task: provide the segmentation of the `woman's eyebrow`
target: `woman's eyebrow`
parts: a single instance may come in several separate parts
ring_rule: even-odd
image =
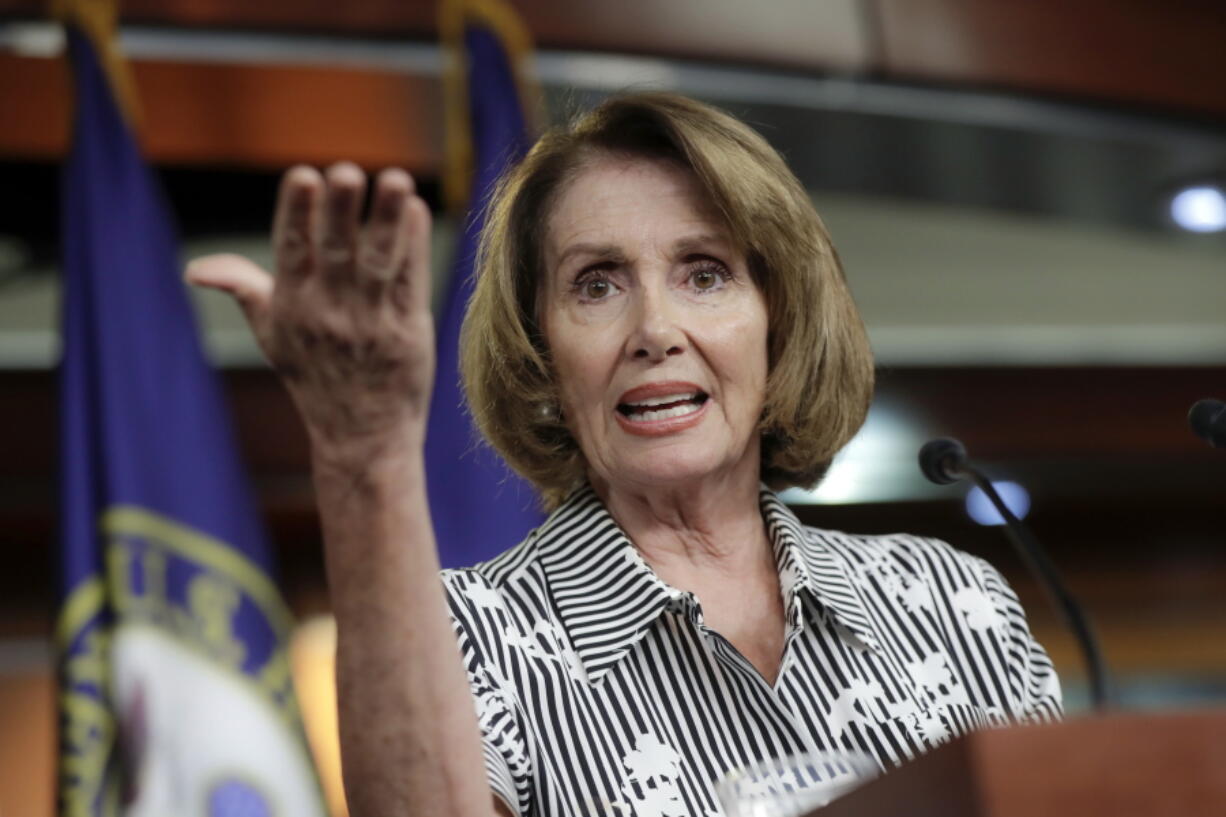
[[[574,256],[590,257],[613,261],[624,261],[625,257],[620,247],[610,244],[577,243],[569,246],[559,255],[556,265],[559,269]]]
[[[682,237],[673,244],[675,255],[684,255],[705,250],[708,251],[713,249],[726,250],[731,247],[731,242],[726,236],[716,233],[704,233]]]

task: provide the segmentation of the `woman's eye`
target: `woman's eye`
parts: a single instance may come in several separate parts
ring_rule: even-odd
[[[611,290],[610,282],[604,279],[594,278],[582,283],[581,287],[584,297],[595,300],[601,299],[608,295]]]
[[[715,290],[720,288],[727,281],[730,276],[727,270],[719,266],[708,264],[695,268],[690,274],[690,281],[695,290],[702,292]]]
[[[709,269],[701,269],[694,272],[692,278],[695,288],[702,290],[706,290],[715,287],[718,282],[719,278],[718,274],[713,270]]]

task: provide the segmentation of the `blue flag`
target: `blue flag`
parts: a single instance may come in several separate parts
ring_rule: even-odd
[[[181,278],[175,236],[165,203],[119,109],[93,41],[74,26],[67,27],[77,103],[73,142],[63,173],[62,252],[64,283],[61,372],[61,613],[56,632],[60,651],[60,815],[318,816],[325,812],[293,696],[287,650],[292,620],[272,581],[270,557],[236,453],[218,383],[201,352],[195,321]]]
[[[464,19],[463,48],[467,69],[468,111],[474,168],[468,212],[444,304],[438,338],[438,363],[426,444],[426,456],[430,509],[443,567],[465,566],[490,558],[521,540],[542,518],[535,489],[512,472],[492,448],[481,442],[465,408],[458,372],[458,346],[461,322],[473,288],[474,259],[484,222],[483,208],[500,174],[532,145],[509,48],[492,20],[475,15]],[[498,3],[504,22],[510,9]]]

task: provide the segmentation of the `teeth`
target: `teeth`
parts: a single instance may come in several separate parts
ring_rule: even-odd
[[[660,405],[682,401],[691,401],[697,398],[697,392],[693,393],[684,393],[653,398],[649,398],[629,405],[637,407]]]
[[[644,422],[672,418],[696,412],[702,407],[693,403],[686,403],[686,404],[669,408],[650,410],[639,412],[635,411],[632,421]]]

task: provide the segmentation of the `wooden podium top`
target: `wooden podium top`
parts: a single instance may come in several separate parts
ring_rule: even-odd
[[[1073,816],[1201,817],[1226,815],[1226,712],[1225,708],[1172,714],[1113,714],[1082,717],[1058,724],[987,730],[964,736],[892,772],[811,815],[815,817],[1047,817]]]

